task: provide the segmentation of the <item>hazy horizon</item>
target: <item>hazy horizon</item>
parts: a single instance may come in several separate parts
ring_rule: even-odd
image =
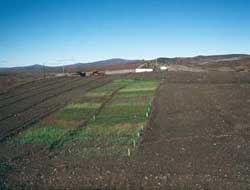
[[[159,57],[191,57],[201,55],[240,54],[250,54],[250,28],[249,24],[250,14],[250,2],[246,0],[232,1],[221,0],[217,1],[213,0],[204,2],[200,0],[186,1],[181,0],[173,1],[160,0],[156,1],[139,0],[135,1],[129,0],[125,1],[119,0],[88,0],[82,1],[78,0],[74,1],[66,0],[38,0],[34,1],[30,0],[0,0],[0,67],[5,67],[24,66],[38,64],[42,64],[56,66],[81,62],[85,63],[114,58],[133,59],[153,59]]]

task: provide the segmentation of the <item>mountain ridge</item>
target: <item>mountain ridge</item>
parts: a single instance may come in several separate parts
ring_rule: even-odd
[[[239,60],[247,58],[250,58],[250,54],[223,54],[221,55],[200,55],[192,57],[175,57],[171,58],[165,57],[160,57],[155,59],[149,60],[132,60],[119,58],[115,58],[97,61],[85,63],[78,63],[66,65],[58,66],[45,66],[37,64],[32,65],[28,66],[12,67],[0,67],[0,72],[34,72],[34,73],[39,72],[43,72],[44,68],[47,72],[62,72],[63,68],[68,72],[72,72],[94,68],[105,67],[113,65],[132,64],[137,64],[149,61],[156,61],[156,59],[158,63],[165,64],[196,64],[200,65],[210,63],[215,63],[223,61],[225,62],[228,61]]]
[[[63,68],[67,70],[79,70],[94,67],[107,66],[115,64],[126,64],[135,63],[139,61],[140,60],[132,60],[117,58],[113,58],[111,59],[103,60],[85,63],[80,63],[82,62],[67,65],[57,66],[49,66],[37,64],[27,66],[9,67],[0,67],[0,72],[42,72],[43,70],[44,69],[51,72],[57,72],[62,71]]]

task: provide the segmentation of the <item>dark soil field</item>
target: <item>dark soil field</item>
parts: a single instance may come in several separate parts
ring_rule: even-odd
[[[7,91],[14,87],[18,86],[23,85],[32,81],[41,79],[43,76],[40,74],[35,74],[29,73],[31,74],[25,73],[0,73],[0,93],[2,93]]]
[[[103,85],[111,81],[111,78],[94,77],[90,77],[85,79],[77,77],[67,78],[58,78],[39,80],[25,84],[10,90],[0,95],[0,113],[1,111],[0,120],[0,139],[1,141],[13,133],[15,133],[24,128],[29,126],[61,108],[67,104],[73,101],[77,101],[81,96],[89,90]]]
[[[163,72],[159,73],[132,74],[123,76],[79,78],[64,78],[34,82],[11,90],[0,95],[0,136],[1,140],[0,149],[0,188],[5,189],[134,189],[171,189],[175,190],[186,189],[223,190],[227,189],[238,190],[250,189],[250,75],[246,72]],[[47,147],[33,144],[17,145],[11,142],[16,136],[21,135],[24,129],[34,128],[39,121],[48,117],[68,104],[80,100],[87,92],[109,83],[118,78],[129,79],[139,78],[144,79],[158,79],[160,83],[153,100],[152,111],[146,127],[140,135],[140,140],[136,150],[126,156],[120,155],[82,156],[74,152],[78,144],[70,144],[64,148]],[[114,91],[113,95],[118,92]]]

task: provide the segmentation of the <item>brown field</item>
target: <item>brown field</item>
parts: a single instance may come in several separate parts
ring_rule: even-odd
[[[179,189],[219,189],[223,190],[228,189],[237,190],[250,189],[250,76],[248,72],[212,72],[169,72],[134,74],[115,76],[106,76],[83,78],[62,78],[39,80],[16,87],[0,94],[0,137],[1,141],[0,148],[0,183],[4,184],[0,188],[13,189],[146,189]],[[80,100],[85,94],[91,90],[109,83],[118,78],[131,78],[157,79],[161,81],[153,102],[153,110],[146,128],[140,138],[140,142],[136,151],[131,156],[115,156],[81,157],[72,153],[73,147],[68,147],[67,151],[63,149],[55,149],[51,150],[42,146],[36,146],[31,144],[18,147],[8,142],[24,129],[35,127],[36,123],[72,102]]]
[[[37,80],[43,77],[39,74],[35,75],[33,74],[21,73],[23,74],[17,73],[0,73],[0,93],[6,92],[7,91],[14,87],[18,86],[23,85],[32,81]]]
[[[83,96],[81,95],[85,93],[91,89],[96,88],[111,81],[111,78],[107,77],[106,78],[100,77],[90,77],[85,79],[78,77],[71,77],[67,78],[56,78],[50,79],[38,80],[21,85],[4,93],[1,94],[0,99],[0,113],[1,111],[0,120],[0,139],[1,141],[5,138],[14,133],[24,128],[29,126],[52,113],[61,108],[70,102],[76,101]]]

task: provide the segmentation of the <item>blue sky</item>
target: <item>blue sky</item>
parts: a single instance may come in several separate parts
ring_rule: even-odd
[[[238,53],[250,53],[250,0],[244,0],[134,0],[0,0],[0,67],[13,66],[17,66],[37,64],[56,65],[68,64],[76,62],[86,62],[112,58],[141,59],[150,59],[158,57],[192,56],[199,55]]]

